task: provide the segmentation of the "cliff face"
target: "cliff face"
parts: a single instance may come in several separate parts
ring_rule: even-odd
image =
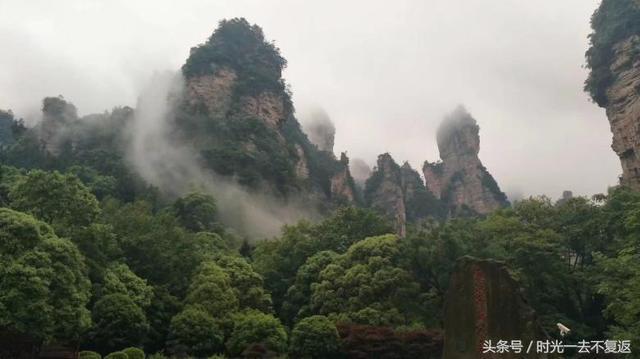
[[[640,41],[640,36],[635,35],[613,46],[614,60],[610,67],[613,77],[613,81],[606,91],[607,104],[605,108],[613,136],[612,148],[620,158],[622,169],[621,184],[626,185],[640,191],[640,96],[638,90],[640,86],[640,59],[639,55]]]
[[[640,60],[640,0],[603,0],[591,19],[592,32],[589,36],[590,46],[586,53],[587,67],[591,70],[583,88],[588,92],[594,102],[605,109],[613,136],[612,147],[620,159],[622,169],[621,184],[640,191]]]
[[[176,132],[185,139],[185,143],[192,144],[203,165],[219,174],[235,178],[239,183],[250,189],[269,192],[284,198],[291,196],[314,198],[323,201],[337,199],[351,203],[356,199],[349,170],[326,148],[320,149],[309,141],[295,116],[290,94],[281,75],[287,63],[273,43],[266,41],[261,29],[243,19],[223,20],[217,29],[205,43],[193,48],[182,70],[185,79],[184,98],[175,115]]]
[[[350,204],[359,202],[356,189],[355,183],[351,175],[349,165],[349,160],[346,153],[342,153],[338,167],[331,178],[331,197],[335,202],[343,204]]]
[[[365,202],[371,207],[392,220],[399,236],[406,236],[406,226],[408,222],[415,223],[430,217],[435,218],[442,218],[444,214],[442,203],[428,191],[418,173],[406,162],[400,167],[389,154],[385,153],[378,157],[377,166],[365,186]]]
[[[372,175],[366,182],[365,191],[365,200],[368,206],[383,214],[393,221],[396,232],[400,237],[406,236],[406,226],[407,220],[405,203],[401,177],[400,168],[389,154],[386,153],[379,156],[377,162],[377,166]]]
[[[447,117],[438,130],[437,140],[441,161],[436,163],[425,162],[423,169],[426,187],[434,196],[444,202],[448,208],[451,215],[480,214],[486,214],[508,204],[505,194],[501,192],[496,182],[483,165],[478,157],[479,147],[479,127],[476,122],[464,108],[460,107]]]

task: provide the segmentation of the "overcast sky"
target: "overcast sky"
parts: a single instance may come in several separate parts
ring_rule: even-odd
[[[610,146],[611,136],[604,111],[591,102],[581,88],[588,72],[583,68],[590,16],[597,6],[598,0],[476,0],[356,1],[334,0],[312,1],[286,0],[101,1],[81,0],[42,1],[0,0],[0,108],[10,109],[23,118],[36,121],[42,97],[61,94],[78,106],[80,114],[100,112],[118,105],[134,105],[139,92],[154,71],[180,68],[191,47],[206,40],[221,19],[242,16],[262,27],[268,39],[274,40],[289,64],[284,76],[291,86],[300,118],[310,106],[323,106],[337,127],[335,152],[347,151],[351,158],[362,158],[372,165],[379,153],[390,152],[397,162],[407,160],[419,170],[425,160],[438,160],[435,131],[443,116],[461,102],[480,123],[481,149],[480,158],[506,193],[545,194],[557,199],[565,188],[582,195],[606,191],[607,186],[615,184],[621,167]]]

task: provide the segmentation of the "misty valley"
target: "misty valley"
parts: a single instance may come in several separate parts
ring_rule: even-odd
[[[376,163],[336,150],[340,130],[327,111],[318,107],[300,122],[292,89],[282,76],[288,61],[259,25],[239,16],[221,20],[204,42],[192,48],[180,69],[155,73],[139,92],[134,106],[121,105],[100,113],[81,115],[72,98],[54,93],[41,100],[36,122],[26,120],[0,97],[0,359],[45,358],[102,359],[225,358],[640,358],[640,2],[633,0],[602,0],[592,16],[583,90],[609,121],[614,151],[623,168],[618,184],[589,195],[573,195],[570,188],[558,199],[543,194],[519,198],[506,194],[488,162],[480,161],[485,119],[461,103],[442,114],[436,131],[428,134],[437,145],[437,152],[426,152],[419,169],[380,143]]]

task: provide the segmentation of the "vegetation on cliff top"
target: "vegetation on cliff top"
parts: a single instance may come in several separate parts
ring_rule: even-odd
[[[636,0],[603,0],[592,16],[591,21],[592,32],[589,36],[590,46],[586,53],[586,67],[591,70],[585,84],[584,88],[590,95],[594,102],[604,108],[607,104],[606,90],[614,80],[614,76],[611,72],[610,67],[614,59],[613,46],[633,35],[640,35],[640,3]]]

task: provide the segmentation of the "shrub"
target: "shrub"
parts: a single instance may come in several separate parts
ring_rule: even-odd
[[[128,357],[128,359],[145,359],[145,355],[144,351],[138,348],[134,347],[128,347],[130,348],[123,349],[122,352],[126,353]]]
[[[262,313],[257,311],[248,311],[234,316],[233,320],[234,324],[232,333],[227,343],[229,353],[234,356],[240,355],[242,352],[253,344],[259,343],[269,350],[278,353],[285,353],[287,344],[287,335],[282,325],[278,319],[271,315]]]
[[[116,351],[118,352],[114,352],[107,355],[104,359],[128,359],[128,355],[124,352],[122,351]]]
[[[183,351],[191,355],[200,356],[207,356],[222,350],[223,333],[213,317],[199,307],[189,306],[172,318],[170,327],[171,345],[174,350]]]
[[[317,315],[305,318],[296,324],[291,334],[291,339],[289,351],[291,356],[295,358],[326,358],[335,357],[339,349],[339,336],[335,324],[325,316]]]
[[[102,357],[99,353],[91,351],[81,351],[79,354],[78,359],[102,359]]]

